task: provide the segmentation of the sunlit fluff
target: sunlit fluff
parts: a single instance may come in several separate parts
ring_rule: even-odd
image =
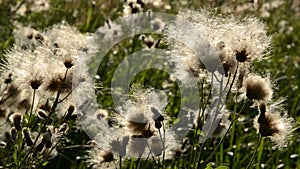
[[[288,116],[286,112],[282,107],[281,103],[276,102],[273,104],[268,106],[263,103],[262,102],[259,106],[259,115],[257,115],[254,119],[254,126],[257,130],[257,132],[261,134],[262,137],[268,137],[273,141],[275,142],[277,147],[283,147],[287,145],[288,140],[291,136],[291,134],[293,130],[293,123],[294,119],[289,117]]]

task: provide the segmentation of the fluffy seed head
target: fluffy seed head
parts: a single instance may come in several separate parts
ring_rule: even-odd
[[[100,153],[98,154],[99,158],[102,162],[110,162],[114,160],[114,157],[112,152],[109,152],[107,151],[102,150],[98,152]]]
[[[259,111],[260,113],[254,120],[254,126],[261,135],[263,137],[268,137],[277,144],[278,147],[282,147],[287,145],[288,138],[290,138],[292,130],[293,120],[293,118],[289,118],[285,112],[283,115],[279,115],[283,113],[280,111],[284,111],[280,106],[280,105],[273,104],[268,107],[267,107],[265,103],[260,103],[259,107]]]
[[[246,92],[246,97],[251,100],[266,101],[268,101],[272,99],[273,92],[270,84],[270,80],[267,78],[263,78],[259,76],[253,75],[249,75],[244,81],[244,85]]]
[[[134,133],[138,133],[139,134],[143,133],[146,129],[147,125],[148,127],[148,122],[146,118],[145,119],[144,114],[140,113],[139,113],[127,120],[127,125],[128,129]]]

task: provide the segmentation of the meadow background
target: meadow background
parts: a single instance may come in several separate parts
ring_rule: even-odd
[[[145,6],[143,11],[151,10],[155,12],[162,12],[173,14],[189,9],[196,11],[202,8],[226,15],[233,14],[238,17],[250,15],[256,16],[268,26],[268,34],[272,36],[272,41],[271,52],[264,61],[258,63],[254,63],[253,68],[257,74],[264,75],[269,73],[272,80],[276,82],[275,98],[286,97],[284,104],[289,116],[295,119],[294,127],[299,126],[300,118],[299,114],[300,106],[299,102],[300,98],[300,70],[299,66],[300,60],[300,50],[299,46],[300,30],[300,0],[284,0],[232,1],[227,1],[219,0],[215,1],[201,0],[156,0],[166,5],[166,8],[158,8],[154,6]],[[89,0],[39,0],[35,1],[27,0],[0,0],[0,57],[3,58],[7,50],[14,46],[14,35],[13,31],[17,22],[25,26],[30,26],[38,30],[43,30],[63,21],[75,27],[82,33],[90,32],[94,32],[108,20],[114,20],[122,17],[123,6],[125,2],[118,0],[97,0],[93,1]],[[225,168],[244,168],[249,161],[254,150],[257,137],[256,131],[253,127],[252,123],[252,119],[255,115],[254,110],[250,108],[242,111],[245,119],[237,124],[233,124],[232,128],[226,137],[224,141],[210,160],[211,164],[203,167],[209,168],[222,166]],[[262,140],[257,155],[254,160],[254,168],[300,168],[300,135],[298,130],[294,130],[293,136],[289,141],[289,145],[281,150],[273,149],[271,141],[267,138]],[[86,151],[89,147],[84,146],[90,139],[83,130],[71,130],[66,137],[71,140],[65,147],[59,150],[56,157],[45,162],[43,168],[89,168],[83,157],[87,155]],[[103,91],[99,95],[99,100],[104,108],[110,108],[113,104],[112,99],[109,92],[105,92],[105,89],[110,87],[112,74],[117,65],[123,58],[122,53],[113,57],[106,57],[100,66],[99,73],[101,79]],[[162,79],[168,76],[159,71],[153,70],[148,70],[139,74],[135,81],[141,82],[145,85],[151,85],[158,88],[162,85]],[[184,156],[179,159],[175,159],[167,162],[166,168],[190,168],[192,162],[188,156]],[[174,96],[168,106],[169,111],[176,111],[178,108],[178,97]],[[123,164],[124,168],[139,168],[134,163],[137,159],[131,159]],[[211,147],[212,149],[207,151],[203,151],[203,157],[208,156],[217,143],[212,141],[207,147]],[[33,6],[40,6],[41,10],[35,11],[29,9]],[[142,41],[136,44],[135,49],[144,47]],[[178,92],[176,86],[171,89],[175,96]],[[119,47],[126,46],[127,42],[121,42]],[[26,10],[23,13],[21,10],[25,5]],[[154,81],[156,84],[149,84]],[[151,76],[147,76],[150,72]]]

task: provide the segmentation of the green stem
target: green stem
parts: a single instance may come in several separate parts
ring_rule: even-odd
[[[258,138],[256,147],[252,156],[249,163],[248,164],[247,168],[245,169],[249,169],[252,163],[253,162],[256,155],[258,149],[260,145],[262,138],[260,134],[259,133],[259,137]]]
[[[23,165],[29,156],[36,144],[38,140],[41,135],[43,130],[46,126],[51,118],[51,117],[55,110],[58,104],[59,98],[61,92],[61,88],[57,93],[56,99],[55,100],[53,104],[50,112],[46,120],[46,121],[39,132],[33,144],[26,155],[25,156],[21,163],[18,167],[18,169],[20,169]],[[65,80],[68,72],[68,68],[65,73],[65,75],[62,83],[65,83]]]
[[[28,121],[28,124],[30,124],[31,117],[33,112],[34,104],[35,97],[36,91],[34,88],[32,101],[30,113]]]

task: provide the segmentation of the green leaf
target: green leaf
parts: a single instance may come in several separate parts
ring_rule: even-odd
[[[211,164],[207,164],[206,168],[204,169],[213,169],[212,165]]]
[[[46,166],[48,163],[48,161],[47,161],[43,163],[42,166]]]
[[[220,166],[215,169],[229,169],[229,167],[225,166]]]

